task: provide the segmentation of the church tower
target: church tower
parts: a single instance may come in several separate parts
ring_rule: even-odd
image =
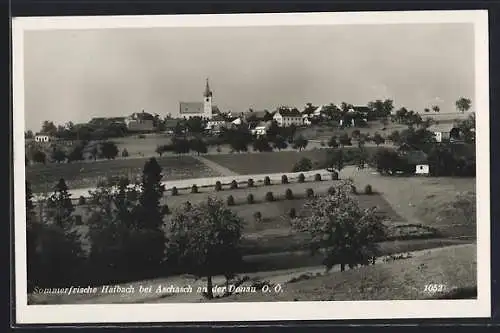
[[[206,80],[206,85],[205,90],[203,95],[204,97],[204,109],[203,114],[204,112],[204,117],[210,119],[212,118],[212,91],[210,90],[208,78]]]

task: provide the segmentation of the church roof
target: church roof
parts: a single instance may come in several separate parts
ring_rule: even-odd
[[[179,106],[179,110],[180,114],[190,114],[203,113],[204,111],[204,104],[201,102],[180,102]]]

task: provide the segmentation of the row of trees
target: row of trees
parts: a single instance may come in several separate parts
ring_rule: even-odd
[[[81,141],[76,143],[71,147],[67,148],[64,146],[53,145],[47,152],[41,149],[37,146],[31,147],[28,151],[26,158],[27,164],[30,160],[36,163],[41,163],[45,164],[50,160],[57,163],[69,162],[68,163],[85,160],[85,153],[87,152],[89,158],[96,160],[99,158],[114,159],[119,155],[119,150],[116,144],[111,141],[105,141],[98,143],[94,143],[92,147],[88,147],[89,142]],[[124,157],[128,156],[128,151],[122,151],[122,156]]]
[[[42,214],[36,214],[36,209],[28,183],[26,191],[28,267],[29,288],[63,286],[80,282],[106,283],[116,282],[120,279],[137,279],[175,273],[189,273],[207,279],[206,298],[212,298],[212,276],[224,275],[229,282],[244,264],[241,243],[245,222],[220,200],[211,199],[196,205],[188,203],[176,209],[164,219],[167,212],[166,205],[159,203],[165,189],[161,184],[161,168],[153,157],[144,165],[142,183],[130,185],[126,178],[112,184],[103,185],[91,194],[89,209],[88,234],[84,236],[77,231],[73,206],[64,180],[59,181]],[[384,228],[379,215],[373,210],[361,210],[352,195],[352,184],[342,182],[337,189],[322,197],[312,195],[299,216],[293,219],[291,224],[294,229],[311,235],[311,250],[324,252],[325,265],[328,269],[337,263],[342,268],[373,263],[378,253],[376,243],[384,238]],[[83,242],[89,241],[88,251],[84,250]]]

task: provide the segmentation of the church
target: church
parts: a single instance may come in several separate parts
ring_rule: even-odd
[[[185,118],[200,117],[204,119],[212,119],[213,115],[220,113],[218,107],[212,103],[213,94],[210,88],[208,79],[207,77],[206,83],[205,90],[203,94],[203,102],[179,102],[179,114],[180,118]]]

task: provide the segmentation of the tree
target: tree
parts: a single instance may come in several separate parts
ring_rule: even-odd
[[[155,150],[156,153],[161,157],[162,155],[165,151],[165,146],[163,145],[157,145],[156,149]]]
[[[106,141],[101,143],[101,153],[103,157],[109,160],[110,159],[115,159],[118,154],[119,151],[118,148],[114,142],[110,141]]]
[[[461,97],[461,98],[457,100],[455,104],[458,111],[462,112],[463,113],[469,110],[471,106],[471,100],[467,98]]]
[[[27,130],[24,134],[25,139],[32,139],[34,136],[33,132],[31,130]]]
[[[172,137],[172,143],[173,149],[176,154],[184,154],[189,153],[189,152],[191,148],[189,141],[187,139],[183,138],[174,137],[173,139]]]
[[[68,155],[68,162],[76,161],[80,161],[84,160],[83,152],[84,148],[83,145],[79,144],[74,147],[73,148]]]
[[[339,173],[344,168],[345,164],[345,159],[344,150],[342,149],[335,149],[334,151],[330,152],[329,153],[327,159],[326,166],[327,170],[331,171],[335,170]]]
[[[93,161],[97,160],[97,158],[99,154],[99,150],[97,145],[95,143],[92,148],[90,150],[91,157],[95,160]]]
[[[329,271],[335,264],[340,264],[340,268],[343,272],[346,266],[353,268],[359,265],[367,265],[374,262],[379,254],[378,242],[384,239],[386,233],[386,229],[382,222],[382,217],[377,213],[375,208],[362,210],[357,202],[350,193],[352,184],[348,182],[343,182],[332,195],[316,197],[305,203],[303,216],[292,220],[293,229],[310,235],[310,246],[312,253],[322,252],[324,256],[324,264]]]
[[[49,221],[66,230],[73,226],[73,216],[74,208],[69,191],[64,179],[62,177],[56,185],[52,194],[47,201],[47,217]]]
[[[343,133],[339,138],[339,142],[341,146],[350,146],[352,145],[351,138],[350,139],[347,133]]]
[[[440,112],[440,107],[436,105],[434,105],[433,107],[432,105],[432,110],[437,113]]]
[[[264,152],[269,152],[273,150],[269,142],[266,137],[259,137],[255,139],[253,143],[253,148],[255,151]]]
[[[170,223],[167,252],[177,263],[184,272],[193,274],[199,277],[205,277],[207,281],[205,296],[209,299],[213,298],[213,289],[212,276],[222,274],[228,277],[234,275],[242,261],[240,246],[243,227],[243,221],[233,212],[224,206],[223,202],[217,199],[209,198],[207,202],[184,208],[173,214]]]
[[[308,144],[308,141],[304,136],[300,135],[294,140],[293,144],[293,148],[296,149],[298,149],[300,151],[306,148]]]
[[[339,144],[336,139],[338,138],[335,135],[331,137],[328,142],[328,146],[332,148],[336,148],[340,145]]]
[[[127,149],[125,148],[124,148],[121,154],[123,158],[124,157],[128,157],[129,155],[129,153]]]
[[[385,139],[378,133],[375,133],[373,138],[373,142],[375,143],[377,147],[381,144],[385,143]]]
[[[137,215],[139,226],[143,228],[155,230],[161,228],[166,211],[165,210],[165,206],[160,204],[160,201],[163,197],[165,190],[165,186],[161,181],[163,176],[161,172],[162,170],[156,159],[153,157],[146,162],[143,169],[140,195],[137,210],[138,215]]]
[[[33,153],[33,155],[32,160],[37,163],[41,163],[45,164],[46,162],[46,155],[43,151],[37,150]]]
[[[41,132],[53,136],[57,135],[56,134],[58,129],[52,121],[44,121],[42,124]]]
[[[462,134],[466,143],[473,143],[475,140],[475,116],[476,115],[472,114],[467,119],[458,121],[456,124],[456,126]]]
[[[430,109],[429,108],[425,108],[424,111],[425,113],[429,113],[430,111]]]
[[[275,148],[281,151],[282,149],[286,149],[288,146],[286,139],[286,138],[280,135],[277,135],[274,140],[274,148]]]
[[[374,155],[373,160],[378,172],[384,174],[392,174],[396,172],[401,165],[401,161],[397,152],[391,149],[379,148]]]
[[[396,130],[392,132],[387,138],[393,142],[394,144],[398,144],[400,141],[400,135],[399,131]]]
[[[186,120],[186,127],[189,131],[189,132],[198,134],[203,132],[206,125],[204,120],[200,117],[190,117],[190,118]]]
[[[190,140],[190,148],[196,152],[197,152],[198,155],[207,153],[208,151],[207,143],[201,138],[199,137],[193,138],[195,139]]]
[[[66,160],[66,153],[61,149],[57,148],[53,150],[51,154],[51,158],[58,163],[60,163]]]

